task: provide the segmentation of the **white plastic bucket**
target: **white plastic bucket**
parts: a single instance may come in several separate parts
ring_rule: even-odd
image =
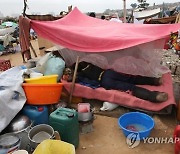
[[[34,78],[44,76],[42,75],[44,74],[40,73],[32,72],[34,73],[30,73],[30,78]]]

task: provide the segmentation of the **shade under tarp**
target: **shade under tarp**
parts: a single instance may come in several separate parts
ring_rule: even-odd
[[[68,14],[68,15],[61,19],[53,21],[39,21],[31,20],[31,26],[35,31],[38,35],[51,41],[55,43],[74,50],[86,52],[101,52],[117,50],[126,48],[153,41],[156,40],[168,37],[171,32],[175,32],[180,29],[180,24],[176,24],[156,25],[152,24],[144,25],[139,25],[126,23],[117,23],[90,17],[82,13],[75,7],[74,10]]]

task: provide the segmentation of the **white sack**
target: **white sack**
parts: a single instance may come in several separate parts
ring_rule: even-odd
[[[111,111],[115,109],[120,105],[118,104],[116,104],[108,102],[104,102],[102,107],[99,109],[102,111]]]
[[[22,85],[23,81],[23,76],[22,78],[23,73],[24,69],[23,71],[20,67],[14,67],[0,74],[0,132],[5,128],[16,115],[22,108],[24,105],[26,101],[26,97],[23,89],[21,85]]]

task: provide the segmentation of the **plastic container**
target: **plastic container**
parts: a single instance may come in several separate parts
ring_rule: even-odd
[[[40,84],[52,84],[57,83],[57,81],[58,75],[49,75],[45,76],[35,77],[23,80],[27,83]]]
[[[37,106],[29,105],[25,105],[22,110],[22,113],[28,117],[33,121],[33,125],[44,124],[48,124],[49,118],[48,111],[48,107],[46,106]]]
[[[134,133],[139,135],[139,139],[142,140],[144,138],[149,136],[151,132],[154,127],[154,122],[153,118],[152,118],[148,115],[143,113],[137,112],[129,112],[131,113],[126,113],[121,116],[118,120],[118,123],[123,132],[126,137],[128,137],[129,134]],[[134,129],[133,127],[137,125],[140,126],[144,129],[140,130],[132,130]],[[129,127],[130,129],[127,128]]]
[[[90,112],[90,104],[88,103],[79,103],[78,106],[78,112],[82,112],[82,113],[86,112]]]
[[[13,154],[28,154],[28,151],[24,150],[18,150],[12,153]]]
[[[40,143],[34,151],[33,154],[56,154],[54,153],[59,154],[73,154],[77,153],[75,151],[75,147],[73,145],[62,141],[54,140],[47,139]]]
[[[54,104],[58,103],[61,95],[63,84],[64,83],[48,84],[37,84],[23,83],[23,85],[22,86],[25,92],[27,100],[27,104],[34,105],[43,105]]]
[[[78,147],[79,143],[79,130],[78,115],[76,111],[72,109],[66,108],[59,108],[55,110],[55,111],[50,114],[49,119],[49,124],[53,127],[55,131],[58,131],[61,137],[61,140],[72,144],[76,147]]]
[[[40,77],[44,76],[43,75],[42,73],[35,72],[31,72],[33,73],[30,73],[30,79]]]

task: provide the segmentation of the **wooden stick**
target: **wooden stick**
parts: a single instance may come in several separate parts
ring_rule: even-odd
[[[69,100],[68,104],[70,104],[72,100],[72,97],[74,89],[75,83],[77,72],[79,61],[79,56],[77,56],[75,68],[72,81],[71,87]]]
[[[27,0],[24,0],[24,4],[23,13],[24,18],[25,16],[26,12],[25,14],[27,7]]]
[[[30,46],[32,50],[35,57],[37,57],[37,56],[36,52],[31,43],[30,41]]]

